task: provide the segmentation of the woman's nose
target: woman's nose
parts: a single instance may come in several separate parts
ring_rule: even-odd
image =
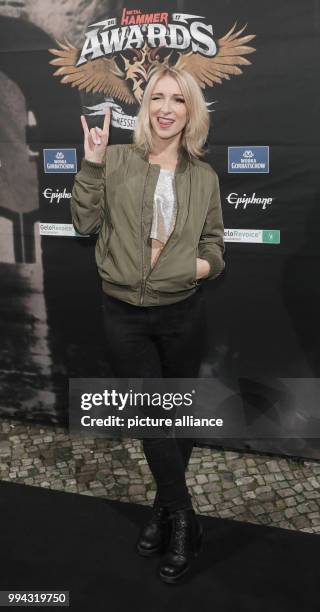
[[[163,99],[161,107],[162,112],[170,112],[171,108],[171,105],[170,100]]]

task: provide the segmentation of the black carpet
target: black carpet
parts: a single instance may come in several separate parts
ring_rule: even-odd
[[[156,576],[159,558],[141,558],[135,551],[135,543],[140,526],[149,515],[149,507],[100,499],[69,493],[59,492],[0,481],[0,590],[55,590],[70,590],[70,608],[75,611],[124,612],[128,611],[165,612],[181,610],[190,612],[320,612],[320,571],[319,566],[320,536],[226,520],[201,517],[205,533],[203,549],[184,583],[173,585],[164,584]]]

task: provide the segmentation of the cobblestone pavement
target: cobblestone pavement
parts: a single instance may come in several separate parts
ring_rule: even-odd
[[[24,484],[135,503],[151,505],[155,494],[155,483],[145,458],[140,439],[109,439],[70,436],[67,430],[61,427],[22,423],[2,419],[0,423],[0,479]],[[253,453],[234,452],[194,446],[187,473],[187,483],[192,494],[195,511],[209,516],[226,518],[320,534],[320,462],[291,459]]]

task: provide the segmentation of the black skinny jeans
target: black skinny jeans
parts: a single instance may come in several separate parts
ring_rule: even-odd
[[[195,294],[179,302],[172,304],[149,307],[131,305],[103,293],[103,320],[107,346],[107,354],[115,377],[142,378],[197,378],[206,344],[206,322],[203,290],[200,285]],[[191,498],[186,484],[185,473],[195,441],[191,438],[145,438],[143,442],[143,449],[149,466],[157,484],[157,502],[166,507],[171,511],[192,507]]]

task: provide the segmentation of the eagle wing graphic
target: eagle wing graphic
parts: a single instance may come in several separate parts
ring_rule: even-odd
[[[136,101],[129,88],[128,84],[125,80],[125,74],[116,63],[114,58],[108,59],[104,57],[93,60],[88,60],[86,63],[76,66],[80,53],[78,49],[72,45],[65,39],[65,44],[64,44],[55,39],[61,49],[49,49],[47,50],[57,57],[48,63],[61,67],[54,72],[54,76],[59,76],[64,75],[60,82],[65,84],[69,84],[73,87],[77,86],[79,90],[85,89],[88,92],[102,92],[109,96],[113,96],[126,103],[131,104],[135,103]]]
[[[184,69],[192,74],[201,87],[212,86],[217,83],[221,84],[223,79],[231,80],[229,75],[234,75],[243,74],[239,65],[251,65],[251,62],[242,56],[255,52],[256,48],[246,45],[257,35],[253,35],[240,36],[247,26],[246,25],[236,33],[235,30],[237,23],[221,38],[217,40],[218,53],[213,57],[207,57],[198,53],[190,52],[185,54],[181,54],[175,65],[175,67]]]

